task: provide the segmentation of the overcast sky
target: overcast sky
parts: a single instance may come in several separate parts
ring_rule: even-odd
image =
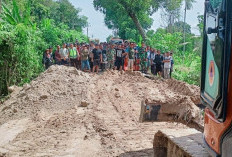
[[[108,36],[112,34],[112,30],[109,30],[106,25],[105,27],[104,20],[104,15],[101,13],[95,10],[93,6],[93,0],[70,0],[70,1],[76,8],[80,8],[82,10],[80,15],[84,15],[88,17],[89,27],[89,36],[91,37],[100,39],[101,41],[105,41]],[[187,20],[186,18],[187,23],[191,25],[192,29],[192,32],[196,34],[197,35],[199,35],[199,32],[197,28],[198,21],[197,16],[199,15],[203,15],[204,11],[204,0],[196,0],[196,3],[193,4],[193,8],[192,9],[187,11]],[[165,24],[164,23],[161,18],[160,13],[161,15],[161,11],[157,11],[152,17],[154,21],[153,25],[151,29],[157,30],[156,29],[160,27],[161,27]],[[182,16],[181,18],[183,19],[184,12],[182,12]],[[86,29],[85,27],[84,33],[86,33]]]

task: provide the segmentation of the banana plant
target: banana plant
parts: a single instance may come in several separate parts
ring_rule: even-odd
[[[16,0],[13,0],[13,8],[11,9],[10,10],[6,4],[2,2],[2,12],[3,16],[2,19],[6,22],[12,25],[17,25],[21,23],[24,23],[26,25],[30,24],[30,25],[34,26],[33,25],[30,19],[30,12],[31,12],[29,0],[26,7],[27,8],[21,16],[20,13],[19,8],[16,2]]]

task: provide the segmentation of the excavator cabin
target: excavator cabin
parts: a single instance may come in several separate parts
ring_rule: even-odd
[[[232,84],[231,79],[232,81],[231,46],[231,42],[232,12],[232,0],[206,0],[205,5],[203,46],[202,61],[201,88],[201,96],[202,102],[206,107],[205,111],[204,130],[204,140],[209,152],[211,156],[220,157],[232,157]]]

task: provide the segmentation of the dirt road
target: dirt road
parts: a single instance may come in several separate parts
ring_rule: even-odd
[[[118,156],[122,157],[141,156],[153,156],[152,146],[154,135],[159,129],[168,128],[185,128],[183,124],[165,122],[143,123],[139,123],[140,109],[141,100],[147,99],[161,103],[179,106],[180,113],[184,115],[185,110],[191,111],[193,117],[196,118],[199,111],[194,105],[197,101],[199,96],[198,91],[198,87],[192,86],[173,80],[169,81],[155,80],[151,80],[144,77],[139,72],[121,74],[116,71],[110,71],[100,75],[89,74],[77,71],[73,68],[69,68],[61,66],[53,66],[35,80],[21,88],[17,88],[11,95],[10,99],[0,106],[0,156],[66,156],[89,157],[99,157]]]

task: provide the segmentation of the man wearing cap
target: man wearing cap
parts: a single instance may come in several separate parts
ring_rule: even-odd
[[[77,51],[76,47],[73,46],[73,44],[70,44],[69,54],[71,66],[75,67],[76,69],[78,65],[79,52],[78,54]]]

